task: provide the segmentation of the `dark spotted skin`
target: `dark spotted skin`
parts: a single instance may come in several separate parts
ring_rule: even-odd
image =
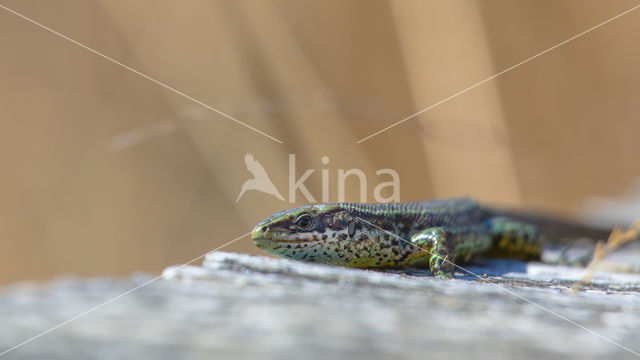
[[[252,232],[252,239],[258,247],[269,253],[286,258],[310,262],[361,268],[400,268],[413,267],[430,269],[436,277],[452,277],[454,268],[453,262],[468,259],[473,255],[482,253],[492,256],[526,259],[539,259],[542,249],[542,242],[538,226],[522,221],[521,216],[513,218],[481,206],[469,199],[450,199],[425,202],[380,204],[336,203],[306,206],[278,213],[258,224]]]

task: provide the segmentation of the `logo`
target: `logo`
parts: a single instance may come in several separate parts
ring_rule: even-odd
[[[246,154],[244,158],[247,169],[253,174],[254,178],[245,181],[237,198],[236,202],[238,202],[243,194],[248,190],[257,190],[274,196],[280,200],[284,201],[285,200],[270,179],[265,169],[258,161],[253,158],[252,154]]]
[[[263,166],[250,154],[246,154],[244,158],[248,170],[253,174],[253,178],[245,181],[237,198],[237,203],[247,190],[257,190],[276,197],[282,201],[287,201],[280,193],[269,177]],[[398,173],[392,169],[381,169],[376,171],[377,177],[389,176],[391,180],[378,183],[373,190],[373,196],[376,202],[380,203],[389,202],[398,202],[400,198],[400,181]],[[296,195],[299,191],[309,203],[318,203],[316,199],[306,186],[305,182],[317,169],[307,169],[300,178],[296,179],[296,154],[289,154],[289,171],[288,202],[296,203]],[[337,169],[337,179],[338,201],[343,202],[345,197],[346,180],[352,177],[358,180],[360,187],[360,202],[367,202],[367,178],[365,172],[359,169]],[[321,196],[322,202],[329,202],[329,194],[331,174],[329,169],[321,169],[322,192]],[[323,156],[321,160],[322,164],[327,165],[330,161],[329,157]],[[390,196],[383,196],[384,189],[389,189]]]

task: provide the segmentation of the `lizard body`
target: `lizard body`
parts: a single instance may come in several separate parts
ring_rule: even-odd
[[[280,212],[258,224],[252,232],[252,239],[257,246],[267,252],[281,257],[303,261],[360,268],[428,268],[436,277],[452,277],[455,261],[467,259],[476,254],[486,254],[490,256],[517,258],[525,260],[539,259],[543,248],[543,238],[535,222],[527,222],[527,217],[512,213],[496,211],[480,205],[469,199],[448,199],[423,202],[375,204],[339,203],[312,205]]]

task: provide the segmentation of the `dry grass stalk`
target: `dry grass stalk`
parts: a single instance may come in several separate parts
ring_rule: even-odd
[[[639,238],[640,236],[640,219],[638,219],[627,228],[623,230],[618,226],[613,229],[606,242],[598,241],[594,250],[593,256],[586,268],[586,272],[582,280],[574,285],[573,289],[577,291],[590,282],[593,277],[593,268],[605,258],[623,245]]]

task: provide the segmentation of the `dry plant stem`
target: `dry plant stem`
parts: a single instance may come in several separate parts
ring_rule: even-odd
[[[606,242],[598,241],[594,250],[593,258],[589,263],[586,268],[587,271],[582,280],[574,285],[574,290],[579,290],[584,286],[590,282],[593,277],[593,268],[605,258],[623,245],[639,238],[640,236],[640,219],[638,219],[627,228],[628,229],[623,230],[619,227],[615,227],[612,231],[607,241]]]

